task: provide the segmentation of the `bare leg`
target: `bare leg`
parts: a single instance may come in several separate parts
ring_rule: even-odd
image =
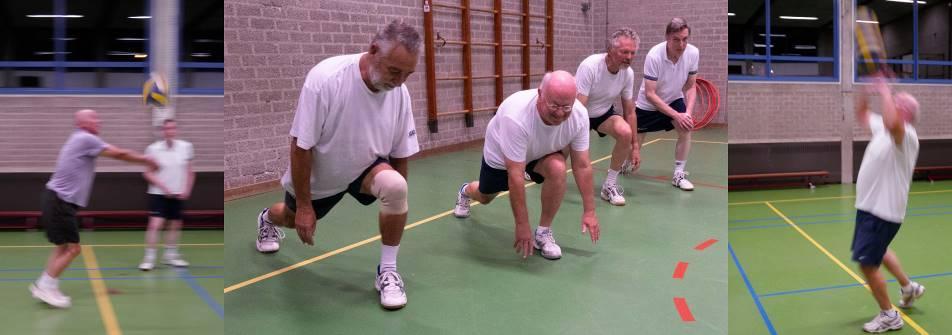
[[[877,302],[881,310],[885,311],[892,309],[889,299],[886,286],[886,282],[880,271],[878,265],[860,265],[860,269],[864,274],[867,280],[867,282],[872,292],[874,298]]]
[[[891,249],[887,249],[887,251],[883,259],[883,264],[892,275],[896,278],[900,285],[904,287],[910,285],[910,279],[902,269],[898,258]]]
[[[603,123],[598,127],[598,131],[609,135],[615,139],[615,144],[612,151],[612,156],[610,166],[610,170],[619,171],[624,161],[629,158],[632,149],[631,144],[632,136],[630,127],[621,116],[611,116]]]
[[[46,273],[53,278],[59,278],[63,271],[68,267],[75,257],[76,257],[80,254],[81,250],[80,244],[76,243],[67,243],[63,245],[57,245],[52,252],[56,255],[51,255],[50,260],[46,268]]]
[[[566,189],[566,171],[565,158],[561,154],[558,153],[545,156],[535,167],[535,172],[540,174],[546,179],[542,186],[542,194],[541,198],[542,210],[539,226],[546,227],[551,227],[553,219],[561,205]]]
[[[691,138],[692,130],[687,130],[677,129],[679,135],[676,146],[675,159],[679,161],[683,161],[687,159],[690,150],[691,144]]]

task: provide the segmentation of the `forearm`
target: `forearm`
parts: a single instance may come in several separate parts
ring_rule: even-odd
[[[184,194],[191,194],[194,185],[195,177],[195,172],[189,167],[187,175],[187,181],[185,190]]]
[[[510,170],[508,174],[508,182],[510,194],[510,203],[516,225],[529,225],[526,203],[525,186],[524,187],[523,175],[521,171]]]
[[[162,183],[161,182],[154,173],[150,171],[147,171],[143,173],[143,175],[144,179],[151,185],[152,185],[160,189],[164,192],[168,192],[168,188]]]
[[[694,108],[696,101],[697,94],[697,90],[695,89],[695,85],[692,84],[687,86],[683,92],[685,97],[686,107],[686,113],[690,115]]]
[[[593,182],[593,174],[590,162],[586,159],[576,159],[573,157],[572,162],[573,170],[573,175],[575,179],[582,199],[583,209],[584,212],[594,212],[595,210]]]
[[[658,111],[670,117],[674,118],[677,113],[674,109],[667,105],[656,93],[652,92],[647,92],[646,96],[651,104],[652,104],[656,107]]]
[[[303,149],[297,146],[296,139],[291,143],[291,150],[290,157],[292,185],[294,190],[298,208],[302,208],[302,206],[310,207],[311,194],[310,189],[310,182],[312,163],[312,151]]]

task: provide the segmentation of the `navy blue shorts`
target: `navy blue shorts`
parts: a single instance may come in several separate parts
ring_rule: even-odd
[[[901,225],[897,223],[884,220],[868,212],[861,210],[857,210],[853,240],[851,248],[852,252],[852,260],[863,265],[880,265],[889,245],[899,230]]]
[[[479,181],[479,192],[483,194],[495,194],[500,192],[509,190],[508,179],[508,171],[493,168],[486,163],[485,158],[483,158],[481,166]],[[534,168],[542,158],[528,162],[525,169],[529,175],[531,180],[538,184],[542,184],[545,180],[542,175],[534,171]],[[561,152],[555,152],[557,153],[561,155]]]
[[[605,137],[607,134],[602,133],[597,130],[600,125],[606,121],[613,115],[617,115],[622,116],[614,110],[613,104],[608,111],[602,115],[598,117],[594,118],[590,118],[590,129],[595,130],[599,137]]]
[[[362,183],[364,179],[375,166],[384,163],[389,163],[388,159],[379,158],[362,172],[360,176],[349,184],[346,190],[331,196],[311,201],[312,206],[314,210],[316,219],[320,220],[342,199],[345,194],[349,194],[357,200],[360,204],[367,206],[375,202],[377,198],[372,195],[366,194],[360,192]],[[296,212],[296,198],[286,191],[285,196],[285,206],[293,212]]]
[[[182,200],[175,198],[168,198],[163,195],[149,194],[150,212],[150,217],[160,217],[169,220],[182,220]]]
[[[636,108],[636,112],[638,129],[637,133],[644,133],[660,131],[669,131],[675,128],[672,122],[673,119],[660,111],[650,111]],[[686,113],[686,106],[683,98],[679,98],[668,105],[673,109],[679,113]]]

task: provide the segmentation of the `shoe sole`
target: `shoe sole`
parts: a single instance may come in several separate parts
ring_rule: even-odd
[[[672,186],[681,190],[686,191],[692,191],[695,189],[693,188],[687,189],[679,187],[679,186],[672,184]]]
[[[454,211],[453,215],[455,216],[453,217],[460,218],[468,218],[470,216],[469,214],[463,215],[458,214]]]
[[[53,304],[42,298],[35,292],[40,289],[38,289],[35,285],[36,284],[31,284],[29,288],[31,293],[32,297],[39,300],[45,304],[46,304],[53,307],[63,309],[69,308],[71,306],[70,304],[64,305],[62,306]]]
[[[624,202],[618,204],[611,202],[611,200],[607,198],[606,197],[604,194],[601,194],[600,197],[603,200],[608,202],[612,205],[617,206],[624,206],[627,204]]]
[[[901,326],[895,328],[891,327],[885,329],[880,331],[866,331],[864,328],[864,332],[869,333],[885,333],[891,331],[897,330],[901,330],[903,327],[903,325],[899,325]]]
[[[534,249],[539,251],[539,255],[544,258],[550,260],[557,260],[561,258],[561,256],[555,257],[554,258],[545,256],[542,252],[542,249],[535,245],[535,243],[533,243],[533,247]]]
[[[405,304],[394,306],[390,306],[382,305],[381,303],[381,307],[387,310],[398,310],[403,308],[407,305]]]

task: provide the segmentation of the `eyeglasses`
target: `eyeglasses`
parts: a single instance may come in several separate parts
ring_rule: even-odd
[[[569,113],[573,110],[573,105],[569,105],[561,106],[553,104],[547,103],[546,106],[551,110],[556,110],[565,113]]]

